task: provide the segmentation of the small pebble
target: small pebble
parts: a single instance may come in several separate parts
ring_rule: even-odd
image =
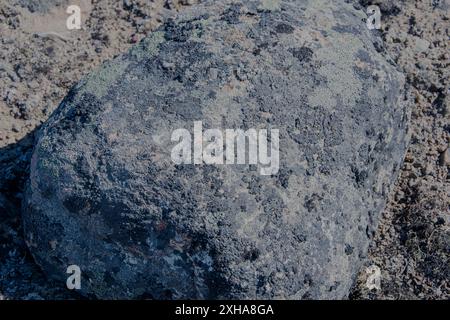
[[[13,124],[11,129],[13,130],[11,131],[18,133],[19,131],[19,129],[16,124]]]

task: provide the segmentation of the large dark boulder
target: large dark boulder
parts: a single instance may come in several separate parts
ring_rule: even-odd
[[[37,262],[49,276],[65,283],[67,266],[77,264],[82,270],[81,293],[102,298],[331,298],[345,298],[365,257],[371,236],[405,153],[408,112],[404,91],[404,79],[383,49],[381,41],[364,23],[365,12],[343,1],[263,1],[208,1],[185,11],[176,20],[168,22],[129,52],[108,62],[74,87],[42,129],[37,139],[31,165],[31,176],[23,208],[24,227],[28,245]],[[270,175],[262,175],[260,165],[175,164],[171,159],[173,131],[183,128],[192,132],[194,121],[203,121],[203,129],[279,129],[279,168]]]

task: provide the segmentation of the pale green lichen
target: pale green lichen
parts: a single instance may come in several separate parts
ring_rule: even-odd
[[[149,36],[144,39],[139,45],[134,47],[130,50],[130,54],[138,60],[140,60],[146,57],[151,57],[157,55],[159,52],[159,45],[164,42],[165,38],[164,37],[164,31],[155,31]]]
[[[316,58],[324,64],[319,68],[318,73],[326,78],[327,81],[326,88],[330,91],[324,94],[324,87],[317,87],[312,95],[314,98],[311,102],[313,107],[318,105],[331,107],[336,104],[335,97],[341,97],[342,101],[345,105],[355,105],[362,91],[362,82],[356,75],[351,68],[346,67],[354,64],[355,56],[358,51],[364,45],[354,36],[335,33],[337,34],[328,38],[331,43],[331,45],[318,49],[315,53]]]
[[[336,99],[332,90],[327,87],[319,87],[314,90],[314,91],[308,98],[308,102],[311,107],[318,107],[335,108],[337,103]]]
[[[260,3],[260,5],[258,7],[259,10],[276,11],[280,10],[281,6],[280,7],[281,1],[282,0],[261,0]]]
[[[112,83],[113,83],[123,74],[129,64],[123,60],[115,59],[115,60],[104,63],[99,69],[88,76],[85,80],[79,94],[88,93],[92,94],[99,99],[103,97],[107,92]]]

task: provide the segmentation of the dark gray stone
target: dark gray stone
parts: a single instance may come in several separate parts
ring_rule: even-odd
[[[405,153],[408,112],[404,91],[404,79],[388,56],[376,47],[380,40],[364,23],[365,13],[342,1],[289,1],[263,0],[231,4],[227,1],[205,3],[187,10],[174,21],[167,23],[126,54],[108,62],[74,87],[39,133],[31,163],[31,177],[23,208],[24,226],[28,244],[37,262],[50,277],[65,281],[67,265],[78,264],[82,271],[82,294],[104,298],[320,298],[345,298],[365,257],[371,236]],[[183,128],[191,130],[195,120],[203,121],[204,128],[275,128],[280,130],[280,171],[272,176],[263,176],[254,165],[174,165],[170,158],[172,130]]]

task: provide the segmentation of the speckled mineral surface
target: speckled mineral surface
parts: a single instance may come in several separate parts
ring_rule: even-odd
[[[36,260],[48,276],[65,282],[67,266],[75,264],[82,270],[82,294],[101,298],[282,298],[286,299],[327,298],[345,298],[365,257],[370,239],[404,156],[407,140],[408,105],[404,91],[405,80],[383,49],[380,38],[364,24],[365,12],[344,1],[226,1],[208,1],[186,10],[175,19],[166,23],[126,54],[106,63],[74,87],[39,133],[31,163],[31,176],[23,207],[24,227],[28,245]],[[173,164],[171,133],[180,128],[190,129],[195,121],[202,121],[204,129],[279,129],[279,171],[272,175],[262,175],[255,165],[217,165]]]

